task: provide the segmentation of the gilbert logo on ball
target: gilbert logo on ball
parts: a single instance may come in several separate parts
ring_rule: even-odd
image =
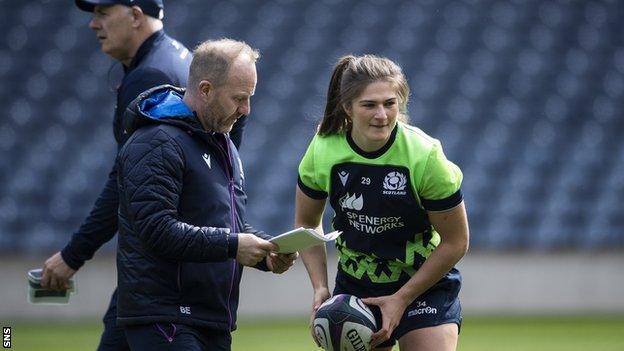
[[[313,326],[315,334],[322,348],[327,351],[370,351],[370,336],[377,330],[375,319],[370,309],[358,298],[352,295],[345,294],[341,294],[333,297],[322,304],[316,312]]]

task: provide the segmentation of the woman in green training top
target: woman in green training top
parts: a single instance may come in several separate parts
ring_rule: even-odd
[[[406,109],[409,95],[409,87],[400,67],[389,59],[366,55],[357,57],[347,56],[340,59],[335,68],[331,79],[323,119],[300,164],[296,204],[295,225],[322,230],[321,219],[327,197],[335,213],[333,227],[344,232],[336,242],[339,260],[334,294],[348,293],[359,297],[373,309],[380,330],[373,335],[370,344],[378,350],[390,350],[397,339],[401,350],[452,350],[456,348],[461,318],[461,309],[458,296],[461,285],[461,274],[453,267],[467,252],[469,231],[461,189],[462,174],[458,167],[446,159],[439,141],[407,123]],[[300,252],[314,288],[313,313],[329,296],[325,245],[321,245]]]

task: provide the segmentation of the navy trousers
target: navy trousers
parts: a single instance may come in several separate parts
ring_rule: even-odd
[[[125,332],[128,343],[133,351],[231,351],[231,336],[230,332],[195,327],[177,323],[161,322],[163,323],[152,323],[143,325],[129,326],[124,327]]]
[[[130,349],[125,336],[123,328],[117,327],[116,323],[117,313],[117,288],[113,293],[107,310],[103,319],[104,329],[97,351],[129,351]]]
[[[110,303],[103,320],[104,329],[97,351],[104,351],[153,351],[175,350],[202,351],[231,351],[231,334],[227,332],[193,327],[180,324],[166,323],[154,323],[127,327],[123,328],[116,325],[117,311],[117,288],[112,295]]]

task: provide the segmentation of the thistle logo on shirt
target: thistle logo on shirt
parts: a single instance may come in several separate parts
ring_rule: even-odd
[[[406,195],[406,191],[404,191],[407,184],[407,179],[405,175],[400,172],[395,171],[388,173],[384,179],[383,186],[384,190],[382,193],[386,195]]]
[[[339,203],[343,211],[347,209],[356,210],[358,211],[363,209],[363,198],[361,194],[360,195],[356,197],[355,193],[351,195],[351,194],[348,193],[339,199]]]

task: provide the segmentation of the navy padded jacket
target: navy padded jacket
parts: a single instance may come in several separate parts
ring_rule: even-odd
[[[119,235],[117,260],[118,276],[118,326],[159,322],[174,322],[229,331],[235,329],[236,314],[242,268],[235,260],[238,242],[237,233],[254,231],[244,221],[246,200],[242,166],[236,149],[227,135],[205,131],[196,116],[182,101],[183,89],[163,85],[143,93],[127,108],[124,124],[126,131],[131,135],[117,157],[119,196]],[[255,232],[257,236],[267,238],[267,234]],[[264,263],[260,268],[266,270]]]

